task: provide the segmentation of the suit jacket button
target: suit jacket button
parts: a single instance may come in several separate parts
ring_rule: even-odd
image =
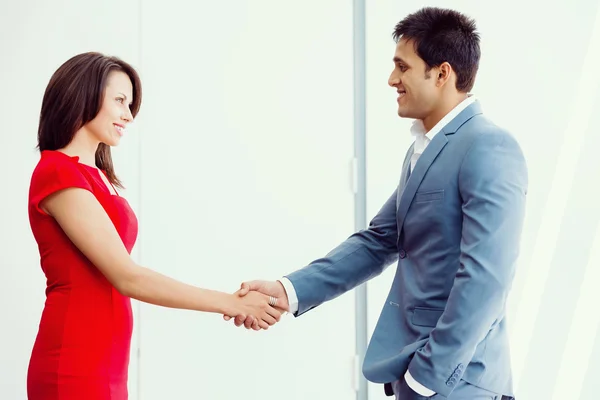
[[[399,256],[402,260],[403,259],[406,257],[406,253],[404,249],[401,249],[399,252]]]

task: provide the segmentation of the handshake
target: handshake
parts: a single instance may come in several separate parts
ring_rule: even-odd
[[[223,315],[224,320],[227,321],[234,319],[234,324],[239,327],[244,325],[246,329],[252,329],[257,331],[261,329],[266,330],[280,320],[282,313],[289,311],[289,306],[288,297],[284,287],[280,281],[252,281],[250,282],[243,282],[240,289],[233,294],[233,300],[231,305]]]

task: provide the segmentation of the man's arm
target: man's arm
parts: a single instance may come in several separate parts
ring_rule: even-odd
[[[475,142],[465,157],[459,173],[459,188],[462,199],[463,224],[462,231],[460,265],[445,310],[425,345],[417,351],[408,368],[409,373],[417,382],[447,397],[464,373],[464,368],[470,362],[478,345],[485,337],[495,322],[502,316],[515,271],[515,267],[519,252],[521,231],[524,218],[526,194],[528,182],[526,164],[520,148],[514,139],[506,133],[483,133]]]
[[[323,302],[334,298],[379,274],[397,258],[397,233],[396,210],[397,188],[392,195],[369,224],[368,229],[362,230],[354,234],[324,257],[314,261],[307,266],[277,281],[258,281],[244,282],[238,294],[242,296],[252,290],[256,290],[279,299],[277,306],[297,316],[315,307]],[[235,318],[235,326],[243,325],[247,328],[259,329],[252,317],[243,318]],[[225,320],[232,319],[228,316],[224,316]],[[303,309],[299,313],[299,304]]]
[[[293,314],[298,316],[315,307],[327,301],[331,300],[382,273],[383,270],[398,258],[397,241],[398,237],[396,215],[397,188],[377,214],[371,221],[368,228],[355,233],[325,256],[314,261],[305,267],[285,276],[282,283],[288,292],[288,297],[297,295],[298,307]]]

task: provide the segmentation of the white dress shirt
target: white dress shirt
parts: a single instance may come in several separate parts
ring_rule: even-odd
[[[415,137],[414,150],[411,160],[411,171],[413,170],[420,156],[434,137],[439,132],[462,111],[476,100],[474,96],[470,95],[460,103],[445,116],[428,132],[426,130],[421,120],[415,120],[410,130],[412,135]],[[279,280],[282,284],[287,294],[289,306],[289,312],[293,314],[298,311],[298,298],[294,287],[289,279],[284,277]],[[408,370],[405,372],[405,380],[408,386],[414,391],[422,396],[429,397],[435,395],[435,392],[422,385],[413,378]]]

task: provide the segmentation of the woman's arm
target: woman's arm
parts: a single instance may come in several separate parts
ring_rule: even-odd
[[[233,317],[240,315],[253,315],[263,320],[262,327],[267,327],[279,321],[281,312],[268,305],[268,296],[254,296],[246,302],[245,297],[200,288],[183,283],[138,265],[132,260],[108,215],[91,192],[77,188],[69,188],[56,192],[42,201],[40,207],[56,220],[66,234],[75,245],[103,274],[116,289],[122,294],[140,301],[170,308],[185,309],[223,314]]]

